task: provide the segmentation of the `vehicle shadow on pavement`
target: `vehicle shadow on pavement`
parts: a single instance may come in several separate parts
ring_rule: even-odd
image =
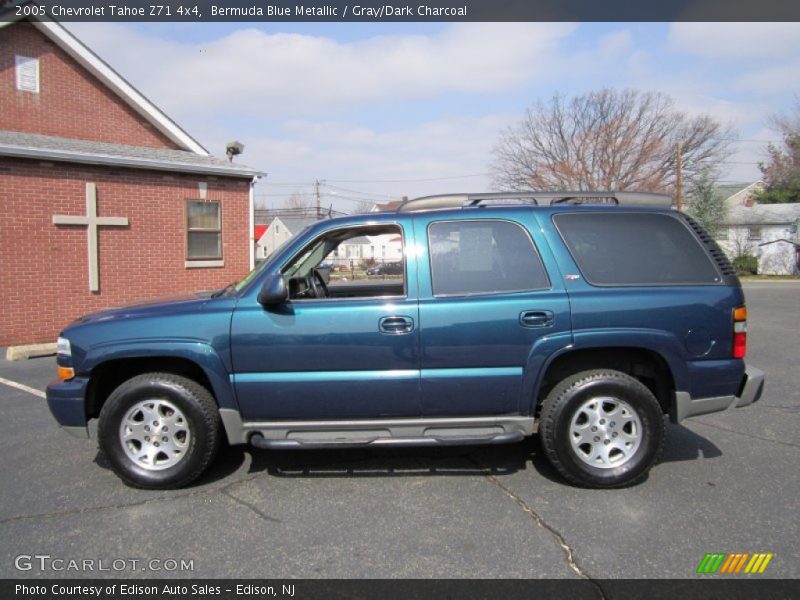
[[[245,455],[250,455],[249,473],[264,472],[274,477],[333,478],[378,477],[409,477],[432,476],[440,477],[511,474],[526,469],[531,459],[532,447],[530,441],[510,445],[425,448],[370,448],[266,451],[243,447],[232,447],[224,449],[217,462],[241,465]]]
[[[248,475],[263,473],[273,477],[290,478],[352,478],[375,477],[449,477],[487,475],[502,477],[532,468],[541,476],[553,482],[565,484],[564,480],[551,465],[540,449],[538,435],[519,443],[491,446],[458,446],[431,448],[369,448],[265,451],[246,446],[223,446],[211,467],[192,487],[202,486],[224,481],[245,467]],[[680,425],[667,424],[667,440],[660,462],[688,461],[722,456],[722,452],[709,440]],[[105,458],[98,452],[94,463],[103,468],[110,468]]]
[[[665,447],[660,462],[675,462],[696,460],[701,457],[707,459],[720,457],[723,453],[713,442],[681,425],[668,423]]]

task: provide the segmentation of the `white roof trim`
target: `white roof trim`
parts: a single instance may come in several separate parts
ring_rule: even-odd
[[[47,18],[33,19],[29,21],[40,31],[102,82],[169,139],[181,148],[203,156],[211,155],[203,146],[121,76],[116,71],[60,24]],[[11,24],[7,22],[2,25]]]
[[[0,144],[0,156],[60,161],[87,164],[103,165],[178,172],[253,178],[264,174],[248,168],[239,168],[235,165],[228,167],[224,166],[187,163],[176,161],[106,155],[94,153],[89,154],[77,151],[51,150],[4,144]]]

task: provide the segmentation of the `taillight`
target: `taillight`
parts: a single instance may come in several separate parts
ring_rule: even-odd
[[[733,310],[733,343],[732,354],[733,358],[742,359],[746,356],[747,336],[747,310],[745,306],[738,307]]]

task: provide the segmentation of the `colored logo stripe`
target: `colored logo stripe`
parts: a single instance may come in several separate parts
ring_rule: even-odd
[[[716,573],[726,555],[725,553],[707,553],[697,569],[696,573]]]
[[[745,568],[743,573],[763,573],[773,556],[772,552],[768,554],[764,553],[756,553],[752,558]]]
[[[713,574],[717,573],[724,574],[737,574],[741,573],[750,574],[763,574],[774,555],[773,553],[706,553],[703,559],[697,568],[696,573]]]

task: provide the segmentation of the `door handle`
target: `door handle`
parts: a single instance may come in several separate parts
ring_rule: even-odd
[[[414,328],[414,322],[412,318],[404,316],[388,316],[380,319],[379,322],[379,331],[382,333],[396,335],[404,334],[412,332]]]
[[[552,311],[546,310],[537,310],[533,311],[524,311],[520,314],[519,321],[521,326],[534,328],[539,327],[551,327],[554,323],[554,316]]]

